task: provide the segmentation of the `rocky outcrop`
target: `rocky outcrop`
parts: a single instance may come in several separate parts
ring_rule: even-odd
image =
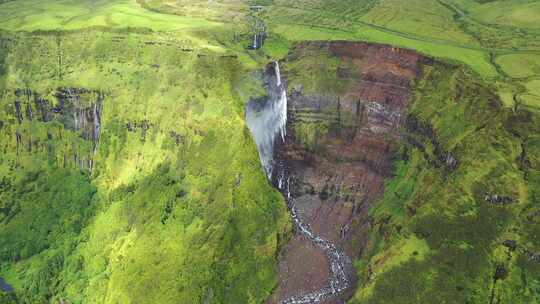
[[[515,251],[517,249],[518,245],[516,241],[514,240],[506,240],[501,243],[511,251]]]
[[[384,190],[384,180],[392,175],[392,163],[396,153],[396,141],[401,140],[400,130],[405,124],[405,109],[411,97],[411,88],[413,81],[421,76],[421,66],[430,62],[414,52],[380,45],[348,42],[311,42],[298,45],[293,52],[308,48],[316,48],[343,62],[353,62],[353,67],[340,65],[336,71],[336,77],[348,80],[347,88],[341,95],[329,96],[323,93],[304,93],[300,86],[289,91],[285,142],[277,144],[274,150],[276,165],[272,176],[274,184],[289,198],[289,207],[310,232],[336,248],[327,251],[302,232],[302,226],[297,224],[297,232],[281,253],[279,269],[279,287],[269,303],[343,303],[355,285],[355,273],[350,261],[360,254],[371,223],[367,212]],[[345,286],[345,290],[302,301],[305,297],[326,290]],[[334,252],[344,254],[340,261],[333,260]],[[342,270],[335,270],[339,266],[344,266]],[[338,277],[341,272],[344,277]]]
[[[408,115],[405,121],[405,126],[407,131],[404,135],[407,143],[417,148],[424,153],[424,155],[434,166],[452,171],[456,169],[459,163],[452,153],[443,149],[437,138],[432,126],[418,119],[413,115]],[[428,142],[431,146],[433,150],[433,156],[426,152],[426,149],[423,142]]]
[[[93,158],[100,140],[103,105],[105,96],[102,92],[80,88],[59,88],[51,94],[41,94],[30,89],[17,89],[13,92],[4,92],[1,99],[8,104],[8,115],[14,118],[12,126],[13,134],[8,134],[15,138],[17,156],[24,151],[31,153],[45,151],[49,154],[54,154],[51,149],[60,147],[53,147],[50,142],[56,140],[64,140],[63,130],[72,132],[78,135],[81,140],[89,143],[90,148],[78,149],[79,144],[72,142],[65,146],[71,147],[69,152],[64,151],[64,166],[71,160],[78,168],[93,171]],[[55,128],[57,122],[62,126],[62,130]],[[55,97],[48,100],[45,95]],[[36,129],[38,125],[42,127]],[[40,130],[36,134],[35,130]]]
[[[79,88],[60,88],[55,95],[59,103],[53,110],[53,112],[60,114],[60,119],[63,123],[65,128],[82,133],[82,137],[86,140],[92,141],[93,148],[94,152],[99,141],[101,126],[101,120],[104,97],[102,93]]]
[[[535,252],[523,245],[519,245],[516,240],[506,240],[502,242],[502,245],[506,247],[511,252],[518,250],[522,253],[531,261],[535,262],[540,263],[540,252]]]
[[[141,142],[145,142],[147,133],[150,128],[154,125],[147,120],[143,120],[141,121],[128,121],[126,124],[126,128],[128,132],[140,132],[140,138]],[[177,134],[173,133],[170,136],[174,138],[177,143],[180,139]]]
[[[540,253],[536,253],[532,251],[526,250],[525,253],[528,258],[532,261],[538,263],[540,263]]]
[[[496,194],[486,194],[484,198],[485,201],[490,204],[495,205],[506,205],[510,204],[514,201],[513,198]]]

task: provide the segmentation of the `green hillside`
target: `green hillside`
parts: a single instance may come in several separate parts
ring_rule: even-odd
[[[290,229],[285,205],[277,192],[268,185],[259,165],[256,149],[243,123],[243,104],[248,97],[260,94],[259,84],[249,78],[247,68],[253,61],[244,63],[233,56],[233,48],[219,44],[212,36],[233,36],[225,26],[209,34],[206,21],[195,25],[180,17],[165,15],[159,19],[149,18],[158,13],[144,13],[141,20],[129,25],[139,29],[91,28],[65,32],[57,30],[37,33],[3,32],[0,41],[2,60],[0,131],[1,156],[0,273],[17,291],[17,298],[24,303],[46,303],[67,300],[74,303],[196,303],[208,299],[222,303],[259,302],[268,297],[274,286],[277,247]],[[88,128],[74,122],[78,119],[93,123],[88,117],[95,105],[102,103],[99,141],[88,135]],[[170,24],[174,30],[188,26],[193,29],[180,32],[151,32],[163,25],[162,21],[171,18],[185,23]],[[55,20],[50,23],[32,23],[34,28],[50,29]],[[85,23],[73,23],[74,27],[95,25],[93,16]],[[120,20],[126,6],[109,4],[118,11]],[[18,2],[3,4],[9,8]]]
[[[540,253],[540,6],[539,0],[294,0],[170,0],[0,0],[0,275],[16,292],[0,292],[0,303],[265,303],[277,287],[279,254],[294,228],[284,198],[267,180],[259,161],[257,149],[244,120],[247,101],[266,95],[261,71],[270,60],[287,58],[290,69],[337,69],[335,60],[317,57],[317,62],[301,62],[287,56],[298,42],[309,40],[345,40],[387,44],[416,51],[437,60],[415,87],[403,136],[411,140],[399,144],[400,157],[377,208],[369,211],[373,224],[368,243],[354,264],[359,279],[350,303],[540,303],[540,263],[533,258]],[[307,75],[290,75],[291,83],[305,83],[308,90],[334,94],[336,84]],[[269,34],[263,49],[248,51],[253,20],[265,21]],[[460,162],[457,171],[448,170],[439,160],[441,151],[452,153]],[[511,204],[491,207],[488,193],[511,199]],[[264,5],[262,12],[250,11],[250,5]]]
[[[362,283],[351,303],[540,303],[540,266],[531,255],[538,251],[540,222],[538,216],[540,185],[538,164],[535,160],[539,155],[539,112],[530,112],[524,107],[514,111],[504,107],[493,94],[494,88],[484,83],[466,69],[437,65],[424,82],[419,84],[416,97],[407,119],[407,125],[404,131],[407,141],[401,148],[402,157],[396,161],[396,175],[386,183],[386,192],[378,207],[371,211],[375,225],[369,246],[357,263]],[[459,161],[456,170],[448,166],[447,153]]]

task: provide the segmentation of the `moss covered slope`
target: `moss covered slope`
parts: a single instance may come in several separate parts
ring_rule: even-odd
[[[245,68],[241,62],[216,44],[181,34],[120,31],[97,31],[90,30],[69,33],[31,34],[1,34],[2,66],[0,108],[0,188],[0,275],[15,287],[17,297],[21,303],[46,303],[64,300],[74,303],[197,303],[205,301],[220,303],[261,303],[276,285],[274,268],[279,241],[290,227],[283,199],[267,183],[258,161],[256,149],[243,122],[243,100],[257,93],[258,83],[239,80]],[[98,139],[93,132],[96,123],[100,129]]]
[[[425,79],[417,85],[416,97],[409,110],[400,159],[396,160],[396,176],[387,182],[385,196],[371,212],[374,224],[371,240],[357,264],[362,286],[350,303],[539,303],[540,273],[538,231],[540,226],[538,164],[539,115],[522,108],[513,111],[503,107],[491,87],[466,68],[437,63],[433,68],[425,69]]]

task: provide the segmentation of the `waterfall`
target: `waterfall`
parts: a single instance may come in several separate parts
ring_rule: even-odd
[[[276,79],[276,84],[279,88],[281,86],[282,82],[281,83],[281,78],[280,67],[278,62],[274,62],[275,68],[275,73],[277,80]]]
[[[246,111],[246,119],[248,127],[253,135],[258,148],[260,159],[263,167],[269,179],[271,178],[274,165],[273,153],[276,137],[280,136],[282,141],[285,141],[287,117],[287,94],[286,89],[282,82],[281,77],[280,70],[278,62],[273,62],[275,74],[268,76],[268,96],[260,99],[254,100],[248,103]]]
[[[263,33],[254,33],[253,36],[253,40],[251,45],[249,48],[253,50],[255,50],[260,49],[263,45],[265,37],[265,34]]]
[[[286,129],[287,117],[287,94],[286,90],[282,84],[280,69],[279,63],[276,60],[274,63],[274,67],[276,80],[276,84],[277,88],[280,92],[278,101],[276,105],[277,108],[276,111],[279,112],[279,128],[280,132],[283,142],[285,142]]]
[[[252,43],[252,47],[255,51],[258,47],[258,34],[254,34],[253,45]]]
[[[345,268],[351,265],[350,259],[336,245],[313,232],[310,226],[301,219],[290,189],[290,177],[285,163],[274,161],[274,145],[278,136],[285,143],[287,118],[287,94],[285,86],[282,80],[279,64],[276,60],[273,64],[274,75],[266,75],[268,96],[263,98],[250,101],[247,106],[246,113],[246,119],[248,127],[253,135],[258,148],[261,163],[270,181],[275,177],[276,186],[283,194],[286,200],[292,217],[298,232],[306,237],[316,246],[325,252],[330,265],[330,274],[327,285],[323,288],[304,294],[291,297],[282,301],[281,304],[298,304],[317,303],[335,296],[350,287],[350,281]]]

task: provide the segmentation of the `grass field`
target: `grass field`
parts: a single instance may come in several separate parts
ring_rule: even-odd
[[[524,93],[521,97],[525,105],[538,109],[540,109],[540,78],[538,79],[534,79],[526,83],[526,93]]]
[[[540,75],[540,54],[510,54],[497,57],[496,61],[509,76],[513,78],[524,78],[533,76]]]
[[[453,12],[442,5],[438,1],[430,0],[413,0],[409,1],[389,0],[381,0],[365,15],[361,19],[362,21],[384,27],[392,30],[401,31],[421,37],[440,39],[445,39],[457,43],[474,46],[479,46],[479,43],[470,35],[463,32],[459,26],[453,19]]]
[[[399,35],[386,30],[372,27],[368,25],[360,24],[354,27],[354,32],[344,31],[336,29],[298,24],[288,24],[272,23],[272,29],[287,40],[291,41],[314,40],[355,40],[389,44],[401,47],[418,50],[420,52],[432,56],[450,59],[462,62],[472,67],[476,72],[487,77],[497,77],[498,74],[494,66],[490,64],[488,54],[480,50],[465,48],[428,41],[424,41],[403,35]],[[269,48],[273,47],[271,39]],[[278,43],[280,38],[276,38]]]
[[[478,1],[468,0],[452,0],[452,2],[462,7],[471,17],[475,18],[484,23],[538,29],[540,28],[539,18],[540,14],[540,3],[537,1],[524,0],[504,1],[487,1],[483,4]]]
[[[396,0],[326,1],[300,1],[292,3],[278,0],[273,2],[266,10],[264,14],[272,32],[282,36],[273,41],[290,41],[335,39],[362,40],[390,44],[415,49],[432,56],[447,58],[466,63],[481,75],[491,78],[501,76],[490,61],[490,53],[500,54],[496,60],[505,74],[512,78],[519,78],[537,75],[536,57],[540,56],[540,47],[522,55],[520,48],[506,48],[505,42],[491,41],[489,46],[483,46],[483,36],[494,31],[502,36],[509,27],[526,25],[500,22],[506,27],[500,28],[495,25],[486,30],[477,26],[486,27],[483,20],[485,12],[492,14],[503,11],[518,15],[529,11],[532,24],[540,18],[535,12],[536,4],[525,1],[513,1],[511,5],[504,1],[496,1],[481,5],[471,0],[456,0],[447,2],[435,0],[401,2]],[[145,28],[160,31],[181,31],[187,35],[192,31],[209,31],[229,26],[221,22],[210,21],[226,15],[237,24],[242,24],[246,4],[255,2],[242,3],[238,0],[217,1],[211,4],[198,1],[163,1],[157,0],[142,2],[143,6],[134,0],[97,1],[53,1],[18,0],[1,4],[0,17],[0,29],[11,30],[29,30],[79,29],[89,27],[124,28],[128,27]],[[536,33],[534,28],[527,27],[526,31]],[[156,11],[170,12],[174,14],[161,14]],[[272,43],[267,49],[272,54]],[[463,18],[454,18],[459,12]],[[471,19],[475,22],[467,25]]]
[[[212,1],[202,0],[137,0],[142,6],[151,10],[167,14],[195,17],[199,17],[211,20],[217,20],[225,22],[241,22],[248,8],[244,0],[216,0]]]
[[[199,18],[156,13],[143,8],[134,0],[115,0],[111,1],[101,0],[96,1],[90,0],[77,1],[69,0],[50,1],[18,0],[8,2],[0,5],[0,29],[29,31],[42,30],[72,30],[93,27],[122,28],[132,27],[137,28],[147,28],[160,31],[170,31],[196,29],[200,30],[218,26],[222,24]]]

